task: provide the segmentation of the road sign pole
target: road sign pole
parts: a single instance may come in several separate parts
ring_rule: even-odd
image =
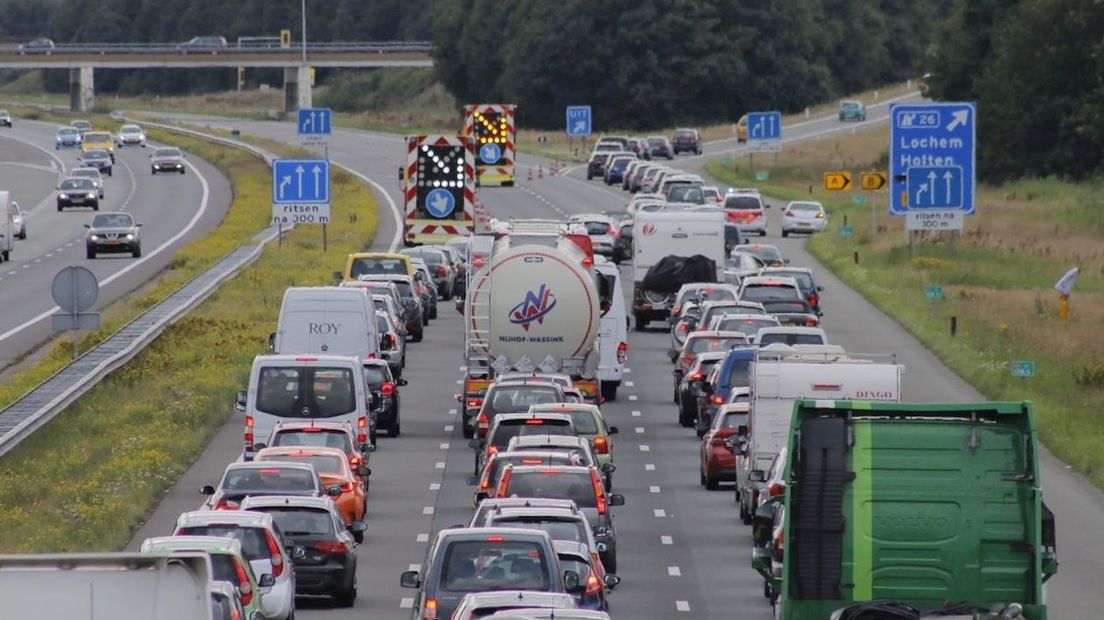
[[[877,232],[876,215],[877,209],[876,192],[871,192],[870,202],[871,202],[872,223],[871,236],[872,240],[876,236]]]
[[[278,226],[278,247],[282,249],[282,220],[278,218],[277,222]]]
[[[748,169],[749,175],[754,176],[754,153],[749,153],[749,164]]]
[[[76,329],[77,323],[77,310],[75,306],[71,310],[71,318],[74,329],[72,331],[72,340],[73,356],[74,362],[79,356],[78,329]],[[77,284],[78,284],[76,274],[71,271],[71,283],[73,299],[76,299],[78,295]]]

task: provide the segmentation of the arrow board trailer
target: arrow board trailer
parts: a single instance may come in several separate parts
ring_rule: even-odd
[[[406,136],[408,153],[406,169],[403,176],[405,205],[404,242],[407,247],[424,244],[443,244],[453,238],[471,235],[474,230],[475,203],[474,190],[475,177],[474,164],[475,157],[474,144],[464,136]]]
[[[212,620],[210,584],[213,574],[209,557],[204,552],[175,552],[169,555],[132,553],[0,555],[0,598],[3,602],[5,618],[33,618],[37,620],[87,620],[100,619],[123,620]]]
[[[475,169],[480,185],[498,185],[509,188],[515,184],[515,122],[516,104],[476,104],[465,106],[465,124],[464,135],[474,142],[476,157]]]
[[[901,401],[901,380],[905,366],[895,363],[874,361],[878,356],[862,356],[846,353],[842,347],[831,345],[794,345],[772,344],[760,349],[754,361],[749,365],[748,376],[752,400],[749,422],[750,434],[746,452],[747,458],[741,459],[737,474],[737,484],[741,493],[753,484],[749,480],[752,470],[767,472],[775,455],[787,445],[794,403],[799,399],[880,401],[897,402]]]

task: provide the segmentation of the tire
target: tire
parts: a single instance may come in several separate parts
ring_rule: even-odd
[[[388,431],[388,436],[394,438],[399,437],[401,433],[400,418],[396,412],[395,418],[393,422]]]
[[[185,169],[181,169],[180,172],[181,175],[184,175],[186,173]]]
[[[700,465],[699,468],[699,484],[704,487],[708,486],[707,485],[707,478],[704,469],[704,467]]]
[[[781,232],[782,239],[788,237],[789,233],[787,230],[783,229]]]
[[[640,314],[634,313],[634,330],[640,332],[645,331],[646,322]]]
[[[415,335],[414,333],[413,338],[412,337],[413,342],[420,342],[422,341],[424,336],[424,332],[420,329]]]
[[[92,207],[93,211],[97,211],[99,210],[99,206],[98,202]]]
[[[153,168],[151,168],[151,175],[155,175],[157,174],[157,170]]]
[[[686,428],[690,428],[694,426],[695,418],[697,416],[690,415],[686,410],[686,408],[680,405],[678,419],[681,426]]]
[[[610,402],[616,400],[619,384],[611,382],[601,382],[601,397]]]
[[[62,212],[63,211],[63,207],[59,204],[58,206],[57,204],[57,210],[58,212]]]
[[[355,581],[353,587],[347,590],[343,590],[335,591],[333,595],[333,602],[335,607],[344,608],[348,608],[353,606],[357,597],[357,591]]]
[[[2,259],[2,262],[10,262],[10,252],[6,250],[2,252],[0,252],[0,259]]]
[[[707,472],[703,474],[703,482],[706,489],[711,491],[719,489],[719,481],[716,477],[710,476]]]
[[[16,237],[21,240],[26,240],[27,238],[27,232],[25,227],[24,227],[20,234]]]
[[[95,259],[96,257],[96,251],[90,248],[86,248],[86,255],[87,259]]]
[[[617,570],[617,563],[616,552],[615,550],[609,553],[606,558],[603,558],[603,564],[607,572],[616,574]]]
[[[134,258],[138,258],[142,256],[142,251],[140,246],[138,246],[132,253],[132,257]]]
[[[353,532],[353,537],[355,542],[359,544],[363,543],[364,539],[364,534],[362,530],[358,532]]]
[[[747,510],[745,506],[743,501],[741,501],[740,510],[740,515],[742,523],[749,526],[752,522],[752,515],[751,511]]]
[[[463,438],[468,439],[474,438],[475,430],[471,426],[466,423],[462,422],[462,434]]]
[[[586,177],[588,181],[593,179],[593,175],[588,171],[587,173],[587,177]]]

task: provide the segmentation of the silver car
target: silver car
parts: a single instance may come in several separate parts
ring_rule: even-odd
[[[10,208],[12,215],[12,220],[13,230],[16,231],[14,235],[16,239],[25,240],[27,237],[26,215],[15,201],[10,203]]]
[[[821,203],[812,201],[790,201],[782,212],[782,236],[785,237],[792,233],[806,233],[823,232],[827,225],[827,213]]]
[[[146,147],[146,135],[140,126],[132,124],[128,124],[121,127],[117,135],[117,143],[120,147],[128,145],[138,145],[142,147]]]
[[[7,110],[0,110],[0,125],[8,127],[12,127],[12,118],[10,114]]]
[[[95,259],[99,253],[111,253],[126,252],[137,258],[141,256],[140,223],[136,223],[130,213],[122,212],[110,212],[95,215],[91,223],[84,226],[89,229],[85,238],[87,259]]]

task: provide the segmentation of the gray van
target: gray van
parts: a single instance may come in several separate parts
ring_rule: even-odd
[[[411,617],[416,620],[427,617],[427,611],[436,609],[436,618],[449,618],[467,593],[500,590],[523,590],[541,592],[566,593],[579,587],[580,576],[573,571],[561,571],[556,552],[547,533],[538,529],[492,528],[447,529],[439,532],[430,546],[420,571],[413,570],[402,573],[401,586],[420,589],[419,595],[415,600]]]

